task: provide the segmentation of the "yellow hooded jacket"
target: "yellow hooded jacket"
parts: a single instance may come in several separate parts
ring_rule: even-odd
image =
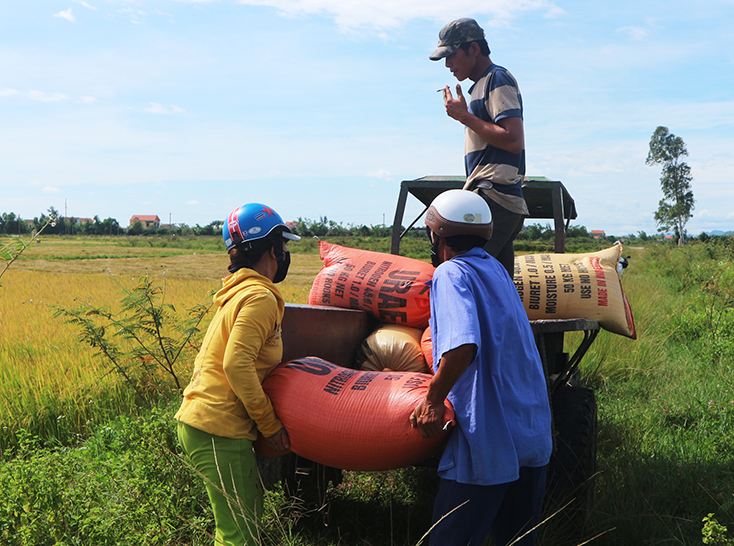
[[[184,393],[184,400],[175,417],[188,425],[217,436],[255,440],[258,428],[265,437],[270,437],[284,427],[276,416],[270,400],[263,391],[261,383],[282,358],[281,323],[284,311],[284,302],[276,286],[267,278],[248,268],[243,268],[223,279],[223,287],[214,297],[213,301],[218,307],[205,335],[200,351],[196,357],[192,379]]]

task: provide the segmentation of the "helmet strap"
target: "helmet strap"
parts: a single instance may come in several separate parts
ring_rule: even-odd
[[[271,235],[272,246],[278,266],[273,282],[277,284],[283,281],[287,275],[290,264],[290,253],[284,249],[282,231],[278,230]]]
[[[440,237],[431,231],[429,235],[432,242],[431,247],[431,262],[434,267],[438,267],[442,262],[438,254],[439,250],[439,241]]]

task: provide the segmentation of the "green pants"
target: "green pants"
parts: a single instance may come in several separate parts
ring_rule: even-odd
[[[209,434],[179,421],[177,430],[180,444],[196,470],[204,477],[207,491],[213,510],[216,527],[215,545],[220,546],[255,546],[259,543],[257,526],[263,510],[263,495],[252,441],[245,439],[232,439]]]

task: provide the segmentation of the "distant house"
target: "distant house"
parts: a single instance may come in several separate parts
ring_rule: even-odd
[[[604,230],[591,230],[591,234],[593,238],[598,239],[602,239],[606,237],[605,232]]]
[[[143,227],[147,229],[152,227],[156,229],[160,228],[160,218],[156,215],[133,215],[130,219],[129,227],[133,227],[136,222],[140,222]]]

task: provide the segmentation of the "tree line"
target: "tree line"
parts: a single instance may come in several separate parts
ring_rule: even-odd
[[[49,207],[48,212],[32,219],[24,219],[12,212],[0,214],[0,234],[17,235],[38,233],[42,228],[45,234],[55,234],[60,235],[69,234],[92,235],[117,235],[124,231],[115,218],[108,218],[102,221],[97,215],[91,220],[82,220],[75,218],[66,218],[60,215],[56,209]]]
[[[24,219],[13,212],[0,212],[0,235],[25,235],[37,233],[45,226],[44,235],[105,236],[131,235],[140,236],[212,236],[221,234],[224,221],[216,220],[204,226],[198,224],[191,226],[183,223],[145,227],[139,220],[130,226],[124,227],[114,218],[100,219],[98,215],[91,219],[84,219],[64,217],[51,206],[46,213],[32,219]],[[375,225],[369,226],[338,223],[324,216],[317,220],[298,218],[293,231],[304,237],[346,236],[389,237],[393,226]]]
[[[191,226],[184,223],[154,227],[145,227],[140,221],[131,226],[124,227],[114,218],[101,219],[97,216],[90,220],[59,217],[57,212],[52,206],[47,213],[30,220],[26,220],[11,212],[0,214],[0,235],[32,235],[39,232],[45,226],[44,235],[105,236],[220,236],[223,223],[220,219],[203,226],[198,224]],[[322,216],[317,220],[298,218],[292,227],[293,231],[303,237],[391,237],[392,225],[364,225],[344,224]],[[526,224],[518,239],[532,241],[553,240],[555,232],[550,224]],[[642,230],[634,234],[622,236],[610,235],[603,238],[611,243],[619,239],[646,241],[651,240],[664,240],[664,235],[649,235]],[[595,237],[584,226],[568,226],[567,238],[591,239]],[[421,226],[410,229],[406,237],[424,237],[425,229]]]
[[[153,235],[174,235],[178,236],[195,235],[213,235],[221,233],[223,221],[214,221],[205,226],[196,225],[192,227],[184,223],[154,227],[145,227],[141,222],[137,221],[131,226],[125,227],[120,224],[117,219],[109,217],[103,220],[96,215],[91,219],[84,219],[61,216],[54,207],[50,207],[46,213],[32,219],[24,219],[13,212],[6,212],[0,213],[0,235],[25,235],[37,233],[43,229],[45,235],[104,236],[140,235],[144,236]]]

